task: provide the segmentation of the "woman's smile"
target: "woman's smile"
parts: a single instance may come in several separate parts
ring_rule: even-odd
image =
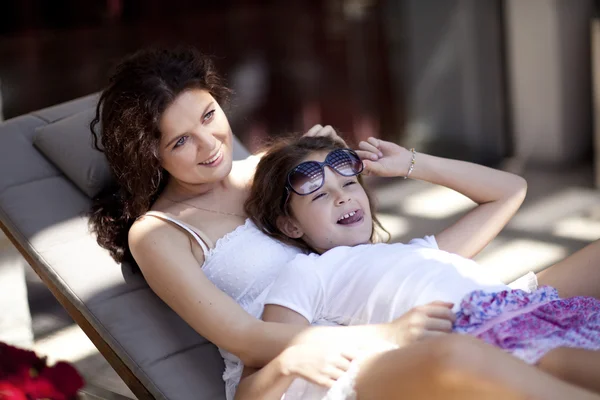
[[[221,146],[215,155],[214,155],[207,160],[203,162],[199,163],[199,165],[207,167],[215,167],[219,165],[223,159],[223,155],[222,148],[221,150],[222,144]]]

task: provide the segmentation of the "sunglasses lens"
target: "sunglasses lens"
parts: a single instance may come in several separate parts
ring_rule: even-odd
[[[321,166],[318,162],[307,161],[309,162],[304,162],[297,166],[289,175],[289,183],[292,189],[297,193],[302,195],[311,193],[320,188],[323,182],[323,171]]]
[[[354,176],[358,174],[363,171],[363,166],[362,162],[358,156],[354,153],[350,151],[341,149],[333,151],[329,154],[326,161],[341,175],[346,176]]]

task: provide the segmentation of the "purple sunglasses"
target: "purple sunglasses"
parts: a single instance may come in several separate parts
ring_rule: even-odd
[[[309,195],[320,189],[324,184],[325,173],[323,167],[327,166],[340,175],[349,177],[359,175],[364,169],[363,164],[359,156],[352,149],[337,149],[330,152],[326,157],[324,162],[310,161],[306,161],[299,164],[288,173],[285,189],[286,189],[286,195],[281,207],[284,211],[292,191],[301,196]]]

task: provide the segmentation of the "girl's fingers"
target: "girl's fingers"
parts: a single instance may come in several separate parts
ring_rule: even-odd
[[[454,305],[455,304],[451,302],[447,302],[438,300],[439,301],[433,301],[432,303],[428,303],[432,305],[437,305],[442,306],[448,308],[452,308]]]
[[[304,135],[305,136],[314,136],[322,129],[323,129],[322,125],[318,124],[316,125],[315,125],[307,131]]]
[[[338,368],[332,367],[328,367],[324,372],[327,376],[335,381],[336,380],[340,378],[346,371]]]
[[[327,388],[331,388],[336,381],[336,379],[332,379],[330,378],[328,379],[324,379],[322,386],[326,387]]]
[[[348,360],[348,361],[352,361],[353,360],[359,356],[360,352],[359,350],[355,348],[356,349],[347,349],[341,352],[341,356]]]
[[[377,148],[379,148],[381,144],[382,141],[381,140],[374,137],[369,137],[367,140],[367,142]]]
[[[425,322],[425,327],[427,331],[445,332],[448,333],[452,332],[452,327],[453,325],[451,321],[445,319],[431,318]]]
[[[342,137],[339,136],[336,131],[331,125],[327,125],[324,127],[319,124],[314,126],[307,132],[302,136],[313,137],[329,137],[343,145],[347,148],[347,145]]]
[[[370,152],[376,154],[380,157],[383,156],[381,152],[374,144],[369,142],[361,141],[359,144],[359,149]]]
[[[381,151],[393,151],[396,147],[397,149],[398,145],[392,142],[387,141],[372,137],[371,137],[367,139],[369,143],[376,147]]]
[[[363,164],[364,168],[362,174],[366,175],[368,176],[373,174],[377,174],[380,167],[379,167],[377,163],[370,160],[367,160],[363,159]]]
[[[450,309],[446,307],[442,306],[433,306],[426,308],[425,312],[428,317],[442,319],[447,320],[453,322],[456,320],[456,316],[454,312]]]
[[[374,160],[376,160],[375,161],[379,159],[378,155],[369,151],[363,150],[356,150],[355,152],[358,154],[361,159]]]
[[[369,176],[371,175],[380,176],[391,176],[386,172],[385,168],[377,161],[367,160],[362,160],[364,168],[362,174]]]
[[[331,125],[327,125],[321,129],[317,132],[315,136],[337,136],[337,134]]]
[[[351,361],[345,358],[339,358],[341,359],[335,361],[334,364],[335,368],[343,372],[348,370],[350,366]]]

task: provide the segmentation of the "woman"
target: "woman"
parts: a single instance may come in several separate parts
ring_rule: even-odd
[[[290,372],[316,383],[330,385],[347,367],[348,349],[358,343],[366,346],[377,338],[390,341],[402,347],[418,339],[441,336],[448,331],[440,322],[450,318],[445,307],[433,304],[415,309],[393,323],[366,326],[306,328],[289,324],[267,323],[256,319],[262,293],[256,287],[266,288],[278,270],[294,253],[291,249],[254,234],[243,211],[257,156],[238,163],[232,163],[232,133],[220,105],[225,101],[227,92],[209,61],[193,49],[140,51],[121,63],[102,94],[92,126],[102,123],[102,146],[117,182],[116,186],[96,200],[91,221],[99,242],[118,262],[135,259],[150,287],[192,327],[223,350],[228,369],[235,368],[238,356],[246,366],[262,367],[285,349],[323,349],[311,352],[315,357],[307,359],[303,368]],[[360,398],[375,398],[381,390],[390,391],[386,398],[408,393],[431,398],[452,392],[459,398],[481,398],[482,394],[497,393],[505,399],[531,395],[531,388],[520,379],[524,376],[536,377],[549,392],[585,396],[584,392],[523,365],[514,363],[495,350],[461,338],[436,338],[385,354],[359,375],[356,388]],[[512,192],[507,198],[499,187],[492,192],[504,194],[478,207],[447,230],[446,236],[474,255],[496,235],[520,205],[525,187],[518,185],[518,201]],[[598,288],[590,284],[600,273],[588,260],[599,251],[596,244],[549,270],[540,280],[557,288],[564,295],[598,295]],[[456,176],[440,175],[431,181],[462,191],[469,183]],[[308,135],[336,135],[331,128],[316,126]],[[567,267],[575,277],[568,286],[558,281]],[[481,191],[488,192],[495,182],[480,181]],[[140,218],[150,210],[161,212],[153,217]],[[448,370],[457,379],[447,379]],[[176,226],[169,219],[183,222]],[[394,377],[382,382],[384,376]]]

